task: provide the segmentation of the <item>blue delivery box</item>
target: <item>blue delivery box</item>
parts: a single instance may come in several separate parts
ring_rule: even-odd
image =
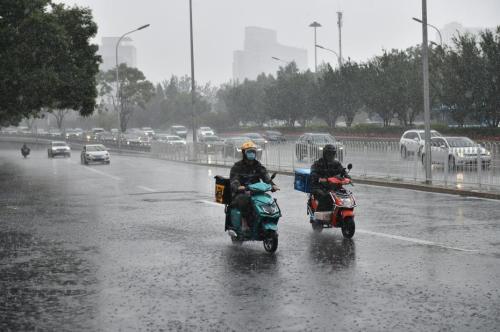
[[[302,192],[309,193],[311,192],[311,188],[310,169],[306,169],[300,168],[302,169],[295,169],[294,189]]]

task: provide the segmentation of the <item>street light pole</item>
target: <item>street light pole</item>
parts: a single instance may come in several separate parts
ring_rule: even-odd
[[[338,23],[339,41],[339,58],[338,56],[339,62],[339,68],[343,67],[342,66],[342,32],[341,34],[342,28],[342,17],[343,13],[339,11],[338,13],[337,11],[338,20],[337,25]]]
[[[424,160],[425,166],[426,184],[432,184],[431,161],[431,144],[430,121],[430,105],[429,82],[429,67],[428,50],[427,9],[427,5],[426,0],[422,0],[422,32],[423,36],[422,49],[423,75],[423,83],[424,105],[425,140],[425,156]]]
[[[314,47],[315,65],[315,72],[317,72],[317,51],[316,47],[317,41],[316,43],[317,37],[317,28],[322,26],[317,22],[315,21],[308,26],[314,28],[314,43],[315,47]]]
[[[191,72],[191,100],[192,108],[191,112],[192,117],[193,143],[196,143],[197,139],[196,138],[196,133],[195,110],[195,81],[194,64],[194,60],[193,37],[193,31],[192,8],[192,0],[190,0],[189,3],[190,26],[190,38]],[[194,144],[193,147],[194,150]]]
[[[442,35],[439,29],[435,26],[429,23],[426,24],[434,29],[435,29],[438,34],[440,41],[440,46],[443,47],[443,42]],[[413,17],[412,18],[413,20],[422,24],[423,24],[423,21],[417,18]]]
[[[122,105],[120,95],[121,97],[121,88],[119,80],[119,75],[118,54],[118,50],[120,43],[124,37],[132,33],[146,28],[150,26],[150,24],[146,24],[146,25],[141,26],[122,35],[118,40],[116,44],[115,50],[116,80],[116,101],[115,105],[116,105],[120,104],[120,108],[118,111],[120,118],[120,135],[122,132],[121,115],[122,109]],[[118,142],[119,146],[120,145],[121,137],[119,137]]]

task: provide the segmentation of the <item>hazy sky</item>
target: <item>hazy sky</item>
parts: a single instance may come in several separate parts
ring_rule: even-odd
[[[421,0],[193,0],[193,9],[196,80],[204,83],[210,81],[216,85],[229,80],[232,75],[232,51],[243,48],[244,26],[258,26],[277,30],[278,41],[283,44],[307,49],[310,67],[314,66],[313,31],[307,25],[316,20],[324,26],[318,30],[318,44],[338,50],[338,33],[336,23],[336,13],[340,8],[344,13],[343,38],[343,55],[356,60],[365,60],[380,53],[383,48],[404,48],[421,42],[421,26],[410,18],[421,16]],[[135,33],[131,36],[137,49],[138,66],[152,82],[159,82],[173,75],[182,75],[190,73],[189,34],[189,0],[55,0],[64,3],[90,7],[99,26],[99,31],[95,42],[99,44],[102,36],[117,36],[149,22],[152,27]],[[428,22],[440,27],[456,20],[467,27],[491,27],[500,25],[500,0],[428,0]],[[318,50],[318,62],[335,60],[333,54]],[[429,30],[429,38],[435,40],[435,31]]]

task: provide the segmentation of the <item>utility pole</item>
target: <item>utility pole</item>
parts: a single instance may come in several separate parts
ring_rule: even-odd
[[[431,161],[431,149],[430,118],[430,100],[429,85],[428,50],[427,7],[426,0],[422,0],[422,29],[423,35],[422,50],[423,72],[424,115],[425,133],[425,156],[424,160],[425,166],[426,184],[432,184]]]
[[[193,139],[193,143],[196,143],[197,139],[196,138],[196,132],[195,109],[195,82],[194,63],[194,59],[193,36],[193,31],[192,8],[192,0],[189,1],[190,23],[190,39],[191,61],[191,97],[192,111],[191,109],[192,115]]]
[[[342,16],[343,14],[340,10],[338,13],[337,11],[338,23],[337,21],[339,36],[339,70],[342,66],[342,32],[341,34],[342,26]]]

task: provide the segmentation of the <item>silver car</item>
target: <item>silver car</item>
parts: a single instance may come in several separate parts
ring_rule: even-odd
[[[324,145],[325,146],[329,144],[333,145],[337,147],[337,159],[342,163],[346,153],[344,145],[340,141],[336,140],[333,136],[327,133],[306,133],[300,136],[295,145],[295,153],[298,161],[301,161],[305,159],[316,160],[322,157]]]
[[[491,152],[473,141],[467,137],[435,137],[431,139],[431,159],[432,163],[440,164],[444,164],[447,162],[450,168],[461,167],[469,165],[477,165],[479,160],[484,168],[489,168],[491,161]],[[424,162],[425,152],[422,156],[422,162]]]
[[[66,142],[62,141],[52,141],[47,151],[48,155],[48,158],[53,158],[56,156],[70,157],[71,155],[71,149]]]
[[[81,163],[87,165],[92,162],[102,163],[106,164],[110,164],[110,157],[109,153],[104,145],[100,144],[87,144],[86,146],[85,144],[81,153]]]

